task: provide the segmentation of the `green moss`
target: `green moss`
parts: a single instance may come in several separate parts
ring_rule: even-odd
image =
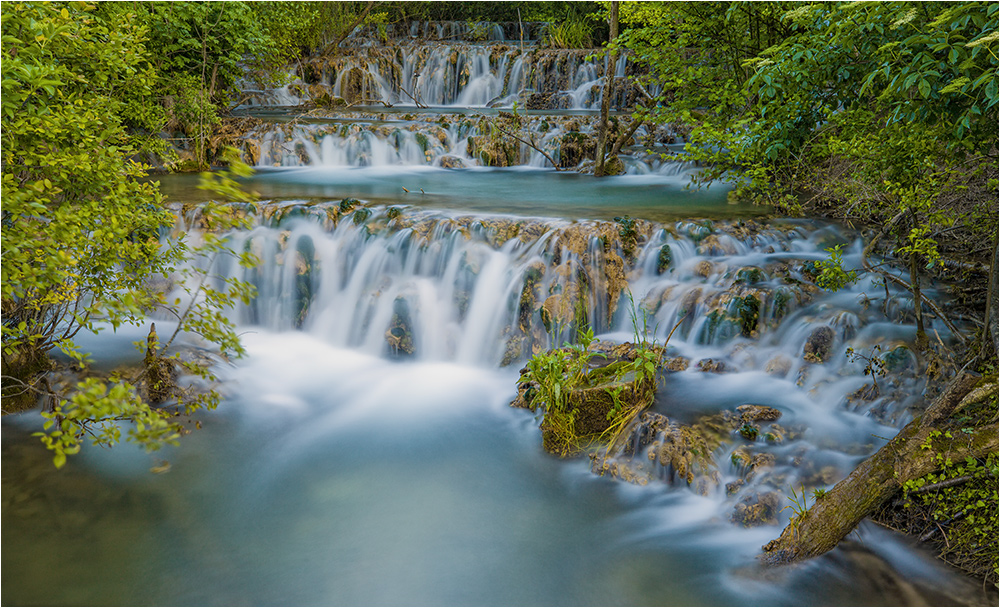
[[[600,355],[608,365],[591,364],[600,353],[588,347],[594,338],[592,330],[580,333],[581,344],[536,354],[528,363],[521,378],[522,394],[528,396],[528,408],[545,411],[541,427],[544,447],[548,452],[564,457],[575,455],[590,446],[612,444],[635,416],[652,404],[656,389],[655,372],[656,352],[648,345],[634,348],[632,354],[619,360]]]
[[[352,218],[355,225],[359,225],[364,224],[371,215],[371,209],[367,208],[360,208],[355,211]]]
[[[660,248],[657,260],[657,274],[662,274],[669,268],[672,263],[672,251],[669,244],[665,244]]]

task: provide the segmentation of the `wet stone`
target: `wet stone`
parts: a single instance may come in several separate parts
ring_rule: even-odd
[[[779,506],[781,499],[777,492],[766,492],[754,493],[746,496],[735,505],[731,520],[745,527],[753,527],[777,524],[777,516],[780,511]]]
[[[783,376],[787,375],[791,368],[792,363],[790,359],[782,355],[777,355],[767,362],[764,371],[768,374],[774,376]]]
[[[829,359],[835,337],[835,333],[833,329],[827,326],[822,326],[813,330],[803,346],[803,359],[810,362],[817,363],[821,363]]]
[[[449,155],[440,157],[440,167],[447,169],[461,169],[466,168],[464,160],[458,157]]]
[[[696,365],[696,369],[701,372],[718,373],[722,373],[726,371],[726,364],[722,361],[716,361],[710,358],[706,358],[698,361]]]
[[[737,412],[741,415],[741,418],[744,423],[767,422],[778,420],[782,414],[780,410],[769,406],[750,404],[744,404],[736,408]]]
[[[687,370],[690,366],[690,359],[679,356],[664,359],[661,366],[668,371],[679,372]]]

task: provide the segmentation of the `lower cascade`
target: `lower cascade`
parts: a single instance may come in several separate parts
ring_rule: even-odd
[[[614,447],[593,455],[593,472],[641,485],[683,486],[719,501],[735,526],[777,525],[789,489],[827,487],[843,477],[892,430],[908,421],[929,380],[917,374],[910,294],[867,280],[833,293],[816,286],[828,248],[844,246],[846,264],[858,263],[860,240],[837,227],[809,221],[732,221],[686,220],[663,224],[622,216],[613,221],[573,221],[509,215],[462,215],[402,205],[385,206],[348,198],[338,202],[285,200],[231,207],[232,213],[252,217],[254,228],[227,236],[234,251],[252,251],[262,262],[252,270],[216,270],[254,284],[259,297],[236,311],[238,323],[275,332],[298,331],[332,347],[410,365],[445,363],[478,368],[507,377],[534,355],[575,341],[588,330],[607,346],[641,340],[658,347],[656,385],[651,408]],[[199,226],[197,208],[187,216],[192,227]],[[527,407],[523,386],[514,404]],[[945,327],[932,328],[947,340]],[[872,371],[875,360],[885,379]]]

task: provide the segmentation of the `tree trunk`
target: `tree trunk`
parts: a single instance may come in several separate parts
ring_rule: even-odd
[[[847,477],[814,503],[807,511],[795,515],[779,537],[763,547],[762,561],[772,564],[782,564],[818,556],[832,549],[865,518],[897,493],[904,482],[925,476],[941,467],[936,451],[921,448],[939,424],[952,414],[979,379],[975,374],[963,373],[950,384],[946,390],[921,417],[915,419],[900,431],[894,439],[862,463]],[[968,438],[960,444],[958,438],[942,455],[955,461],[970,457],[983,457],[998,450],[998,427],[995,421],[989,425],[977,427],[972,435],[955,434]]]
[[[994,236],[989,274],[990,278],[987,292],[986,309],[984,313],[984,324],[979,353],[980,360],[989,360],[997,357],[998,351],[998,334],[997,330],[998,314],[998,271],[997,262],[999,245],[997,232]]]
[[[915,346],[918,352],[923,352],[928,348],[929,342],[923,321],[918,256],[917,252],[911,252],[909,261],[911,285],[911,291],[913,299],[916,328]],[[917,220],[915,215],[911,208],[910,213],[913,228],[916,229],[917,225]]]
[[[338,38],[324,47],[321,55],[326,55],[330,54],[353,32],[355,28],[363,22],[371,11],[375,4],[375,0],[369,0],[366,6],[358,18],[350,25],[348,29],[341,34]]]
[[[610,109],[610,103],[614,88],[614,83],[618,52],[616,47],[613,47],[608,56],[607,67],[605,73],[605,85],[602,98],[597,145],[595,153],[595,176],[600,177],[604,176],[605,154],[608,126],[608,116]],[[618,0],[612,0],[610,11],[610,31],[609,42],[614,44],[618,31]]]

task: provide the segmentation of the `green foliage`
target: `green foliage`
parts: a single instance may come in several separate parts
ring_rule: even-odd
[[[886,376],[887,371],[887,367],[884,361],[876,355],[881,351],[881,346],[876,344],[868,355],[858,353],[851,347],[846,348],[846,354],[852,362],[860,360],[865,362],[864,374],[872,377],[873,383],[877,388],[877,378]]]
[[[551,48],[570,49],[584,49],[593,47],[593,26],[591,21],[572,12],[566,19],[555,23],[550,23],[546,28],[542,41],[543,45]]]
[[[977,238],[995,233],[997,117],[997,4],[984,2],[919,3],[915,2],[757,3],[746,2],[642,3],[623,4],[620,19],[628,28],[618,39],[649,72],[649,81],[663,86],[652,117],[662,122],[681,122],[693,127],[684,158],[707,164],[700,182],[723,177],[737,180],[736,195],[796,213],[802,209],[795,191],[821,191],[825,199],[843,204],[843,214],[883,223],[900,214],[907,219],[895,233],[897,253],[917,256],[925,266],[937,263],[941,236],[960,228]],[[834,284],[848,277],[829,275]]]
[[[905,483],[903,488],[904,508],[920,510],[926,514],[927,524],[945,537],[940,551],[943,557],[969,570],[983,572],[992,570],[992,580],[996,580],[998,571],[997,542],[1000,531],[998,527],[998,466],[997,453],[983,459],[968,458],[956,463],[943,456],[940,450],[949,443],[960,440],[965,431],[934,431],[921,447],[934,452],[941,467],[937,472]]]
[[[380,10],[386,13],[389,22],[454,20],[465,21],[515,22],[520,19],[526,22],[538,21],[555,22],[566,20],[570,15],[587,15],[596,13],[601,9],[597,3],[581,1],[553,1],[537,2],[529,1],[477,2],[401,1],[380,2]]]
[[[826,290],[832,291],[836,291],[857,281],[857,270],[845,270],[843,267],[842,245],[837,245],[833,247],[825,250],[831,255],[827,260],[823,260],[818,263],[820,271],[816,278],[816,285]]]
[[[629,386],[655,389],[657,372],[664,348],[644,338],[648,334],[647,317],[643,315],[641,327],[635,305],[632,301],[632,322],[635,339],[634,348],[629,355],[604,366],[592,366],[591,361],[599,354],[590,349],[595,340],[593,328],[579,329],[576,344],[565,344],[563,348],[537,353],[529,361],[519,381],[534,387],[528,397],[528,405],[535,410],[542,410],[545,416],[543,427],[556,438],[552,445],[559,446],[565,456],[593,444],[613,445],[638,413],[648,404],[637,401],[638,393],[633,390],[630,398],[622,398]],[[575,421],[581,414],[573,405],[571,394],[575,392],[600,387],[610,399],[610,405],[604,413],[607,423],[603,430],[593,435],[581,436]]]
[[[138,181],[143,169],[129,158],[135,151],[120,118],[124,103],[114,94],[128,82],[143,81],[143,60],[135,50],[139,34],[138,28],[109,29],[91,18],[87,9],[17,3],[2,14],[4,51],[2,160],[4,254],[2,259],[4,312],[3,337],[6,357],[19,347],[44,352],[67,343],[80,329],[92,327],[94,311],[127,297],[134,310],[149,302],[141,295],[144,279],[151,274],[165,271],[171,257],[160,255],[158,238],[160,229],[172,224],[172,217],[161,206],[155,185]],[[114,325],[130,318],[128,311],[108,317]]]
[[[177,332],[157,351],[154,334],[146,361],[158,369],[176,334],[190,331],[219,346],[223,352],[240,353],[239,341],[220,309],[252,294],[245,285],[235,284],[216,289],[200,266],[183,265],[184,259],[227,254],[222,240],[209,234],[196,246],[181,242],[161,245],[159,235],[174,224],[174,217],[164,208],[155,183],[141,181],[145,171],[131,158],[142,149],[143,140],[129,135],[127,121],[130,104],[153,94],[156,85],[143,44],[143,25],[127,20],[115,21],[115,28],[95,15],[95,7],[84,3],[56,4],[19,3],[5,6],[2,16],[4,75],[2,83],[2,219],[4,243],[2,297],[3,390],[5,397],[16,395],[33,404],[46,397],[45,431],[40,434],[58,467],[79,450],[85,438],[107,446],[121,441],[121,424],[129,424],[127,438],[151,451],[176,440],[183,430],[172,413],[213,407],[219,397],[211,392],[178,393],[170,408],[153,405],[141,397],[151,369],[139,369],[134,377],[86,378],[65,390],[49,387],[44,377],[52,366],[47,354],[57,348],[85,372],[89,359],[73,342],[79,331],[99,332],[102,327],[142,323],[148,311],[162,308],[179,320]],[[149,288],[150,279],[175,273],[191,275],[187,309]],[[187,370],[210,380],[211,371],[188,363]]]

